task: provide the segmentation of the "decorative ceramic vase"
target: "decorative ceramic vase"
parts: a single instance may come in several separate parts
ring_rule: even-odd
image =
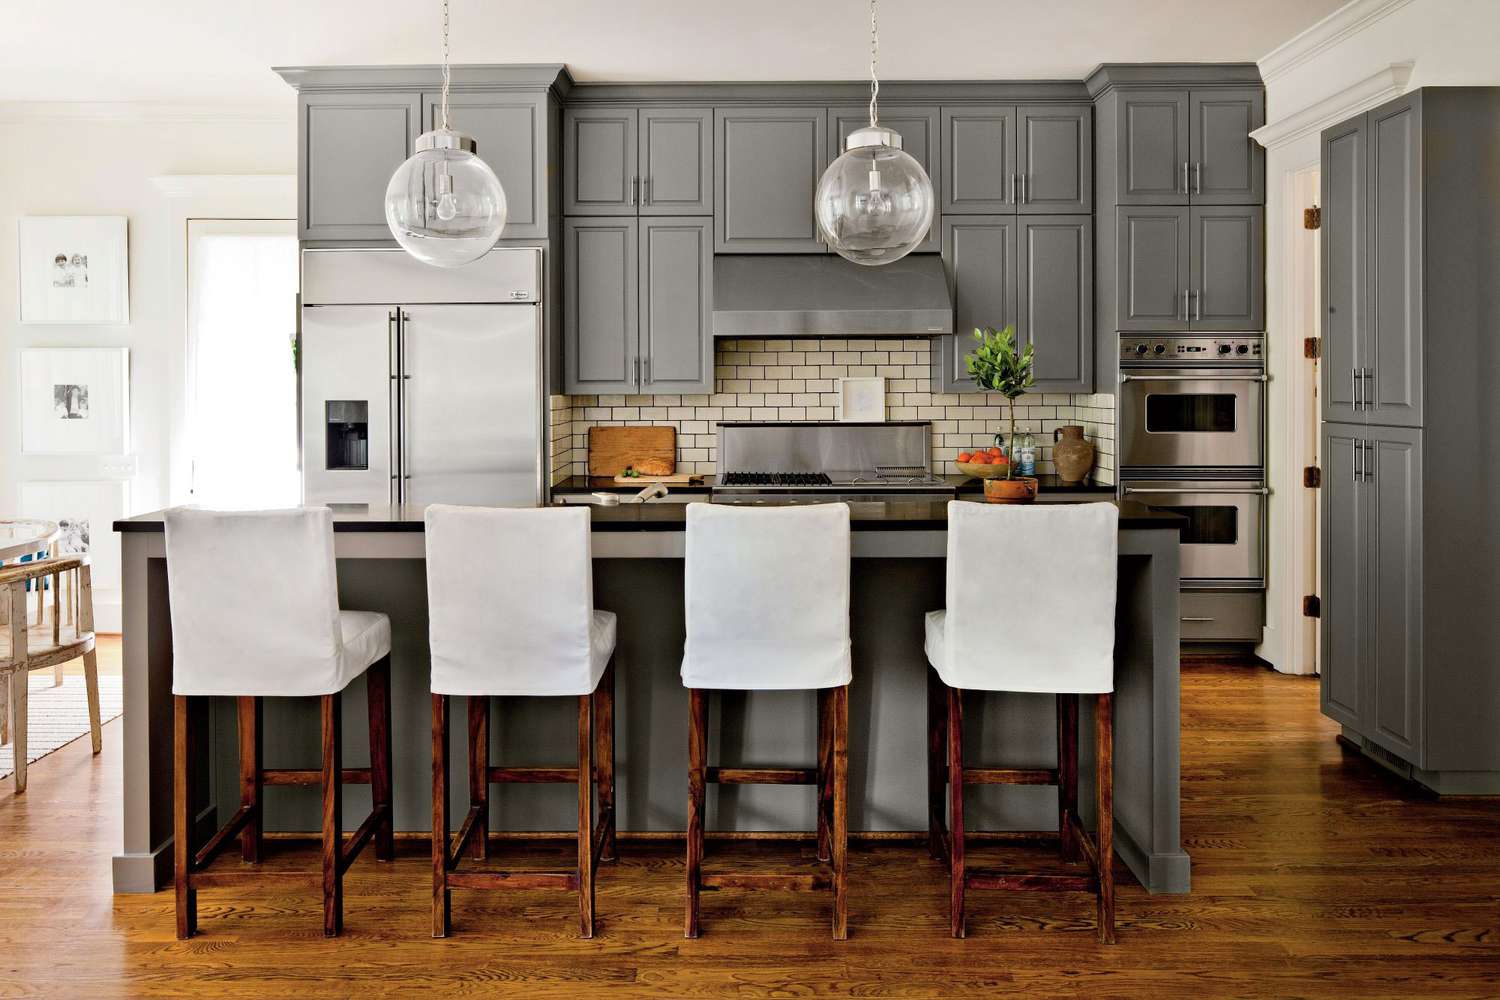
[[[1030,503],[1036,499],[1039,482],[1035,477],[1017,477],[1010,479],[988,479],[984,481],[984,495],[987,502],[994,503],[1021,504]]]
[[[1077,425],[1068,425],[1054,429],[1054,446],[1052,454],[1053,465],[1061,482],[1067,485],[1076,485],[1084,480],[1093,466],[1095,455],[1094,446],[1084,438],[1084,427]]]

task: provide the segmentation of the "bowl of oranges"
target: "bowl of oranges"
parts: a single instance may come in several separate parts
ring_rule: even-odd
[[[1004,478],[1009,470],[1009,462],[999,446],[990,448],[959,452],[955,463],[962,474],[981,479]]]

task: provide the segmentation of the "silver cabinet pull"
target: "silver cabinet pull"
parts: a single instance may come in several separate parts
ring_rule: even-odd
[[[641,385],[640,378],[640,359],[637,355],[633,360],[633,370],[632,381],[638,389]]]
[[[1193,291],[1194,309],[1194,321],[1201,321],[1202,317],[1202,312],[1201,308],[1202,300],[1202,292],[1200,288]]]
[[[639,184],[639,177],[632,176],[629,187],[628,198],[627,204],[632,207],[637,206],[637,192]]]
[[[388,313],[388,364],[390,373],[388,399],[389,412],[388,425],[388,461],[390,470],[388,500],[393,505],[399,502],[399,472],[397,446],[397,437],[400,432],[400,382],[397,314],[394,310]]]
[[[1202,165],[1200,161],[1193,164],[1193,169],[1195,181],[1195,193],[1202,195]]]
[[[1187,322],[1189,318],[1189,289],[1182,289],[1182,321]]]
[[[1180,622],[1185,623],[1213,623],[1217,619],[1210,617],[1180,616]]]
[[[642,179],[641,196],[641,205],[645,206],[650,204],[650,190],[651,178],[647,176]]]
[[[1029,203],[1029,174],[1024,172],[1020,174],[1021,186],[1021,204]]]
[[[650,382],[650,356],[646,356],[642,361],[642,377],[641,384],[643,386]]]
[[[406,382],[412,378],[407,365],[407,326],[410,322],[410,315],[403,310],[400,312],[399,359],[401,375],[399,392],[401,416],[400,458],[401,476],[400,501],[404,504],[408,499],[406,483],[412,479],[409,449],[409,437],[406,424],[408,401]]]
[[[1017,174],[1013,172],[1010,176],[1010,184],[1011,200],[1012,204],[1019,204],[1019,196],[1018,179]]]
[[[1357,484],[1361,479],[1361,457],[1362,453],[1361,442],[1357,439],[1351,438],[1351,471],[1352,469],[1351,481]]]
[[[1366,482],[1373,482],[1376,478],[1376,459],[1377,453],[1372,441],[1364,441],[1365,456],[1362,462],[1362,472]]]
[[[1189,172],[1190,164],[1185,160],[1182,164],[1182,181],[1183,185],[1182,190],[1184,194],[1188,194],[1190,190],[1189,181]]]
[[[1360,408],[1361,371],[1357,368],[1351,368],[1351,408],[1357,412]]]

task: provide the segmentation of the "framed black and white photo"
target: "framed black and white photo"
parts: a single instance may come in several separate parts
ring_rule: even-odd
[[[20,303],[20,322],[27,324],[113,325],[129,323],[127,218],[120,216],[30,216],[19,219],[18,248]]]
[[[60,555],[88,555],[93,565],[95,591],[113,591],[119,589],[121,568],[119,536],[113,531],[113,522],[127,515],[129,483],[120,480],[56,481],[33,480],[20,483],[22,516],[53,521],[59,525],[59,534],[55,541]]]
[[[128,348],[34,348],[21,351],[20,388],[22,451],[27,454],[85,454],[120,455],[130,451],[129,424]]]

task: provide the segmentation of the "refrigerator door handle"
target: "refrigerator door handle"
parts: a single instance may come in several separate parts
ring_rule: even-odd
[[[408,414],[409,399],[407,391],[407,383],[411,378],[407,363],[408,324],[410,323],[410,314],[401,309],[399,346],[401,415],[400,432],[400,464],[401,468],[400,499],[403,504],[409,501],[407,486],[412,477],[409,451]]]
[[[389,416],[389,429],[387,445],[390,474],[388,500],[393,505],[399,502],[400,471],[398,461],[397,441],[400,430],[400,394],[397,314],[394,310],[388,313],[388,353],[389,381],[388,394]]]

